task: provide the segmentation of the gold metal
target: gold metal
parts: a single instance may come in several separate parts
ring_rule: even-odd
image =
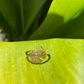
[[[29,62],[31,62],[32,64],[42,64],[46,62],[50,59],[50,55],[49,52],[47,52],[46,50],[44,50],[44,48],[42,46],[39,47],[43,50],[30,50],[26,52],[27,57],[26,57]],[[47,56],[48,56],[47,60],[45,60]],[[45,60],[45,61],[44,60]]]

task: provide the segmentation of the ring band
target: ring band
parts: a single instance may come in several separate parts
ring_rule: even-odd
[[[43,64],[49,61],[50,59],[50,54],[45,54],[49,57],[48,58],[46,61],[39,63],[34,63],[31,61],[30,61],[29,57],[32,57],[27,53],[31,51],[31,50],[28,51],[27,50],[25,54],[27,55],[26,58],[30,63],[35,64]],[[34,57],[34,56],[33,55],[33,57]]]

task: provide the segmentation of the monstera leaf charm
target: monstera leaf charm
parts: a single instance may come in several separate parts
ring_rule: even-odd
[[[27,60],[33,64],[42,64],[46,62],[50,59],[50,54],[41,47],[43,46],[40,46],[42,50],[30,50],[26,52],[27,58]]]

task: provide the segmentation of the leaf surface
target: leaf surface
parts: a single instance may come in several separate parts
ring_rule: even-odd
[[[4,17],[8,23],[13,29],[14,31],[15,29],[16,33],[17,31],[20,36],[22,31],[21,30],[21,29],[20,16],[19,18],[20,15],[17,11],[17,6],[16,8],[15,1],[13,0],[14,1],[8,0],[0,0],[0,10]]]
[[[81,14],[79,12],[83,10],[84,6],[84,0],[79,1],[81,0],[63,0],[59,1],[57,0],[53,0],[48,13],[47,16],[42,24],[38,29],[38,30],[31,35],[29,39],[41,39],[48,38],[52,37],[53,33],[55,33],[55,30],[56,32],[58,28],[62,25],[71,20],[76,14]]]
[[[49,39],[45,40],[38,40],[34,41],[14,42],[0,42],[0,76],[0,84],[46,84],[44,83],[49,84],[83,84],[84,82],[84,40],[78,39]],[[41,50],[39,46],[41,45],[46,51],[48,51],[50,53],[51,59],[47,62],[43,64],[32,64],[26,60],[26,57],[25,52],[29,50]]]
[[[24,35],[27,31],[31,25],[33,21],[34,21],[36,17],[40,12],[41,9],[44,4],[45,4],[46,0],[33,0],[35,1],[31,0],[30,0],[29,4],[30,2],[29,7],[27,4],[23,4],[23,6],[25,10],[24,12],[23,10],[24,16],[23,15],[25,23],[25,28],[23,34]],[[28,0],[25,1],[28,3]],[[26,5],[26,6],[25,7],[25,5]]]

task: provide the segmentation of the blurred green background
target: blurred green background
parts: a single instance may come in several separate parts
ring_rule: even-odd
[[[55,0],[12,0],[14,1],[8,0],[0,0],[0,26],[5,32],[8,39],[8,41],[18,41],[23,40],[21,41],[28,40],[44,39],[53,38],[84,38],[84,9],[84,0],[63,0],[59,1]]]

